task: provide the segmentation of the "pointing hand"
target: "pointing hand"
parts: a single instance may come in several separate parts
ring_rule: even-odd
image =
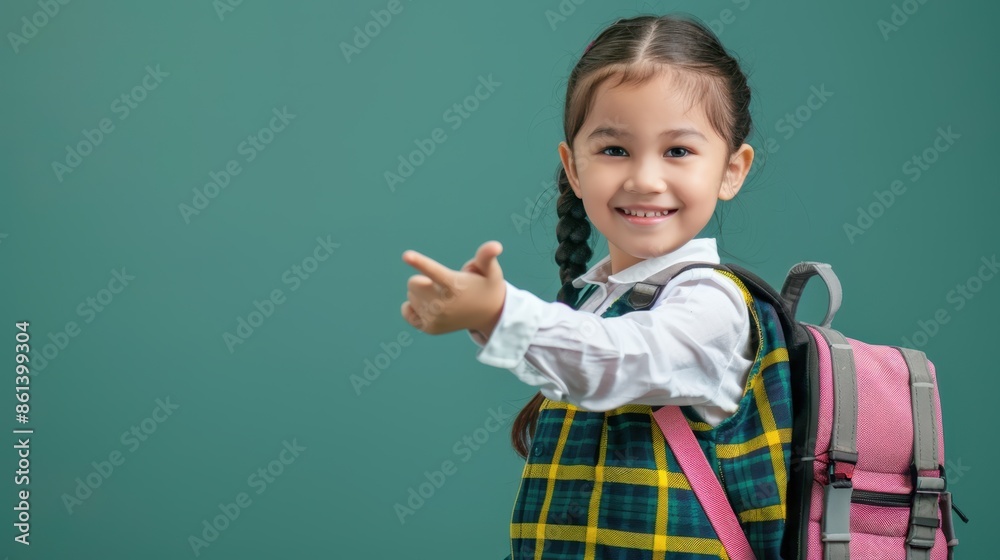
[[[403,253],[402,260],[424,274],[412,275],[408,281],[407,301],[401,305],[401,314],[411,325],[428,334],[442,334],[462,329],[477,330],[488,337],[499,320],[506,294],[506,286],[497,257],[504,250],[499,242],[489,241],[480,246],[474,258],[466,262],[459,271],[455,271],[420,253],[410,250]]]

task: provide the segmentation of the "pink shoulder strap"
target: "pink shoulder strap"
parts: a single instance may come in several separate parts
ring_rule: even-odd
[[[754,554],[734,512],[712,468],[679,407],[667,405],[658,409],[653,414],[693,491],[706,513],[726,552],[731,560],[755,560]]]

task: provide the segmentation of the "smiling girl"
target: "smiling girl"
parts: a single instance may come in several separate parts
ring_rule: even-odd
[[[785,517],[785,489],[790,453],[791,402],[785,344],[774,308],[755,299],[735,275],[711,268],[686,269],[668,280],[649,306],[636,309],[630,302],[637,285],[669,267],[690,261],[720,263],[715,238],[697,238],[721,202],[736,197],[753,163],[755,149],[745,142],[751,130],[750,91],[739,65],[703,23],[677,16],[642,16],[618,21],[601,32],[574,67],[568,81],[560,156],[556,260],[562,284],[556,302],[547,302],[505,280],[497,258],[503,248],[495,241],[486,242],[458,272],[414,251],[405,252],[402,259],[422,273],[411,277],[401,315],[413,326],[432,335],[467,329],[481,363],[506,369],[540,391],[519,413],[511,431],[514,448],[526,461],[512,515],[510,559],[657,558],[727,558],[727,554],[651,414],[661,406],[680,406],[716,473],[758,559],[778,558]],[[607,239],[608,255],[588,269],[592,226]]]

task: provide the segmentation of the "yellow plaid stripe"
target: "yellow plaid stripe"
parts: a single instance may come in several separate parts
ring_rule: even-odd
[[[714,428],[710,425],[703,422],[687,419],[689,425],[693,431],[709,431]]]
[[[759,413],[765,432],[764,434],[768,440],[775,479],[779,493],[779,499],[782,509],[782,519],[784,516],[784,509],[786,502],[787,472],[786,474],[782,442],[766,393],[764,383],[758,383],[754,389]]]
[[[602,486],[604,481],[604,474],[606,458],[607,426],[607,422],[604,422],[602,429],[601,440],[598,464],[594,467],[593,472],[594,488],[589,507],[588,514],[588,521],[587,525],[585,557],[588,558],[594,557],[597,540],[598,518],[600,511],[600,503]]]
[[[786,428],[762,434],[746,442],[731,444],[723,444],[721,443],[716,445],[717,455],[720,458],[731,459],[742,456],[767,446],[772,446],[774,441],[781,443],[789,443],[791,440],[791,428]]]
[[[542,554],[544,550],[545,524],[553,495],[555,483],[558,477],[559,462],[572,422],[574,411],[567,411],[565,419],[562,426],[557,446],[555,450],[552,462],[549,466],[548,473],[548,482],[546,494],[540,514],[540,523],[538,524],[541,529],[537,537],[536,548],[536,560],[542,560]]]
[[[653,544],[653,560],[665,560],[667,545],[668,501],[671,475],[680,475],[684,480],[684,486],[691,487],[684,474],[668,472],[665,439],[657,423],[653,421],[650,422],[653,447],[653,454],[658,476],[657,482],[658,488],[658,506],[655,522],[655,534]]]
[[[607,466],[600,467],[588,465],[559,465],[556,476],[551,476],[551,480],[595,480],[600,476],[604,482],[623,484],[631,484],[690,490],[690,485],[686,477],[681,472],[666,472],[665,454],[662,470],[633,467]],[[530,463],[525,467],[524,476],[528,478],[544,478],[549,479],[553,464]],[[600,494],[595,483],[595,495]],[[602,470],[598,476],[597,468]],[[659,458],[656,463],[659,467]],[[652,425],[658,429],[657,425]]]
[[[762,508],[758,508],[740,512],[739,517],[740,521],[745,523],[754,522],[770,521],[784,519],[785,511],[784,503],[781,505],[773,505]]]
[[[768,353],[764,358],[761,365],[761,370],[765,369],[773,364],[780,362],[787,362],[789,358],[788,357],[787,348],[777,348]]]
[[[597,539],[602,543],[607,543],[612,546],[633,548],[643,550],[654,550],[656,535],[605,528],[586,527],[578,525],[549,525],[529,523],[515,523],[513,528],[525,538],[535,538],[541,541],[548,539],[584,542],[588,537],[589,531],[594,531]],[[673,536],[663,538],[664,552],[711,554],[729,560],[719,540],[713,539]]]

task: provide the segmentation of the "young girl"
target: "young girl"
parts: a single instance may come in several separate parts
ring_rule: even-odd
[[[718,200],[729,201],[738,193],[751,167],[755,150],[744,142],[751,130],[750,91],[741,68],[707,27],[688,18],[644,16],[620,20],[603,31],[584,53],[569,77],[564,116],[565,141],[559,144],[557,261],[563,285],[555,302],[546,302],[504,280],[497,258],[502,249],[497,241],[486,242],[458,272],[411,250],[402,259],[422,273],[411,277],[401,313],[410,324],[432,335],[468,328],[480,362],[508,370],[540,391],[521,411],[512,428],[513,447],[526,461],[512,515],[510,559],[643,559],[728,557],[652,415],[661,405],[680,405],[723,487],[758,560],[779,558],[785,518],[785,488],[790,456],[791,406],[787,353],[775,310],[754,298],[735,275],[712,268],[692,268],[671,278],[648,307],[636,313],[628,300],[636,284],[671,266],[687,261],[720,262],[714,238],[696,238],[712,216]],[[591,223],[607,238],[609,255],[589,269]]]

